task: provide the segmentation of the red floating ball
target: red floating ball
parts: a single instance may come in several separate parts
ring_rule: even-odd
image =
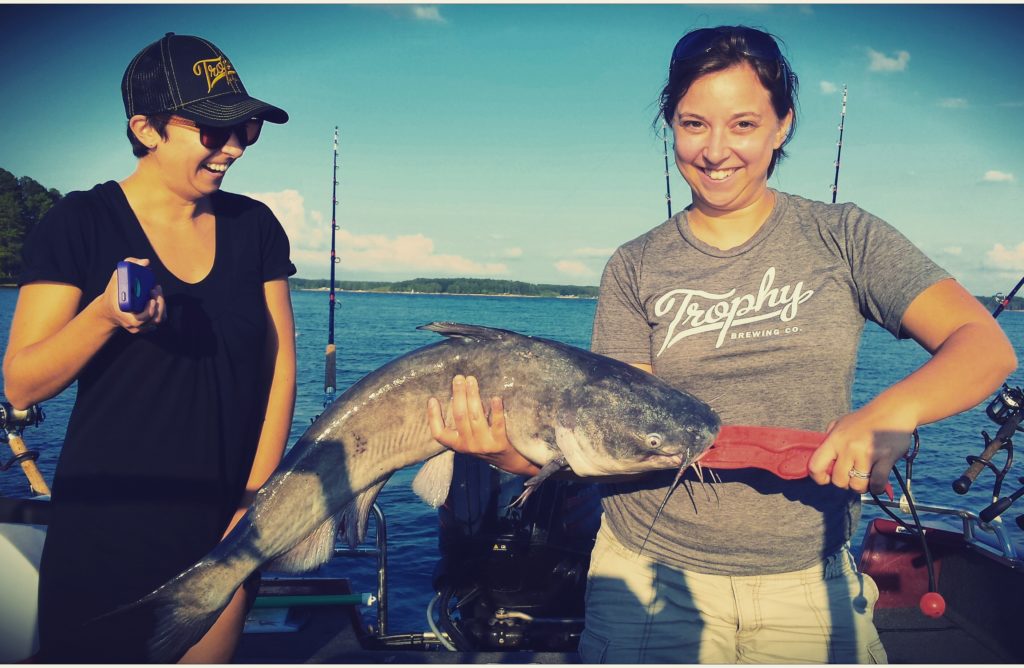
[[[933,618],[938,618],[942,616],[946,609],[946,604],[944,598],[936,592],[928,592],[922,596],[919,602],[919,607],[924,615]]]

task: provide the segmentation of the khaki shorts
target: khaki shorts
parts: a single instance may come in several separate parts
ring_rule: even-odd
[[[886,654],[871,619],[879,590],[869,576],[858,573],[850,551],[846,547],[816,566],[800,571],[762,576],[721,576],[679,571],[628,550],[602,525],[592,555],[586,595],[586,623],[578,651],[584,663],[752,663],[775,664],[812,663],[887,663]]]

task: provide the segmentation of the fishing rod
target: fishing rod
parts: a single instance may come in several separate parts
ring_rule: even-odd
[[[328,340],[325,353],[324,408],[333,402],[336,386],[336,348],[334,339],[336,295],[335,291],[335,265],[340,261],[336,254],[336,232],[338,228],[336,220],[337,193],[338,145],[338,127],[335,125],[333,144],[332,206],[331,225],[330,278]]]
[[[836,203],[840,168],[841,160],[840,162],[843,140],[843,136],[845,121],[847,102],[847,85],[845,83],[843,89],[841,115],[841,119],[839,127],[839,138],[837,144],[837,156],[835,162],[835,170],[834,181],[831,187],[832,197],[832,204]]]
[[[1004,297],[999,293],[994,297],[997,302],[997,306],[993,312],[993,318],[998,318],[999,314],[1008,306],[1024,284],[1024,275],[1022,277],[1008,295]]]
[[[664,156],[664,174],[665,178],[667,211],[669,219],[673,216],[672,211],[670,187],[670,174],[668,156],[667,133],[667,124],[662,120],[662,133]]]

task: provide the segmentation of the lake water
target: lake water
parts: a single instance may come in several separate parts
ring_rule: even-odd
[[[367,373],[403,353],[436,340],[436,334],[416,330],[417,325],[442,320],[488,325],[554,339],[585,348],[589,346],[591,324],[596,304],[593,300],[353,293],[337,293],[336,334],[339,393]],[[425,630],[425,610],[431,596],[430,579],[438,556],[435,512],[413,495],[409,487],[416,470],[399,471],[386,486],[377,501],[387,517],[389,541],[390,633]],[[980,434],[982,428],[994,435],[997,428],[985,415],[984,405],[921,430],[921,451],[915,463],[913,485],[916,500],[931,505],[959,506],[977,512],[991,501],[992,473],[983,473],[968,495],[958,497],[949,486],[963,471],[967,454],[980,454],[983,444]],[[293,292],[298,352],[298,396],[290,442],[294,442],[323,408],[324,350],[327,338],[328,297],[326,292]],[[854,391],[854,407],[864,404],[879,391],[909,373],[927,360],[927,354],[911,341],[897,341],[881,328],[869,323],[862,340]],[[45,422],[24,432],[26,445],[40,452],[39,465],[48,481],[52,475],[74,399],[74,387],[44,404]],[[357,591],[375,591],[372,560],[352,559],[332,570],[351,578]],[[1024,361],[1024,312],[1004,312],[998,320],[1014,343],[1018,357]],[[5,349],[17,292],[11,288],[0,288],[0,348]],[[0,474],[0,495],[28,496],[28,488],[18,468]],[[1024,501],[1004,515],[1018,551],[1024,552],[1024,536],[1011,519],[1024,511]],[[1017,478],[1024,474],[1019,467],[1004,483],[1004,495],[1017,488]],[[1024,373],[1019,369],[1009,381],[1014,386],[1024,385]],[[876,516],[879,511],[868,507],[864,518]],[[9,453],[0,452],[0,461],[6,461]]]

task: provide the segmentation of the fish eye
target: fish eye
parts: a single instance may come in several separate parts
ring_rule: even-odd
[[[663,441],[662,435],[655,433],[650,433],[645,436],[645,441],[646,445],[650,447],[655,448],[659,447]]]

